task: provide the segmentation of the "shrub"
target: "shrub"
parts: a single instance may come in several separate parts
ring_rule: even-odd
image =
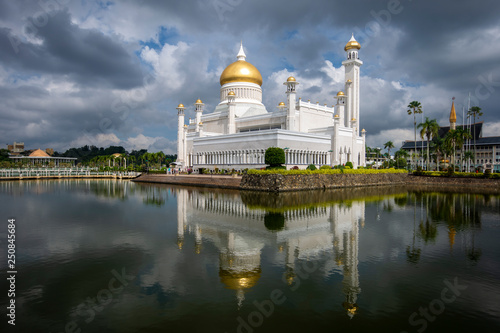
[[[491,169],[485,169],[484,173],[484,177],[486,178],[489,178],[491,175]]]
[[[266,170],[286,170],[286,166],[268,166],[270,167],[266,167]]]
[[[322,165],[320,168],[320,170],[327,170],[331,169],[331,167],[327,165]]]
[[[281,148],[275,147],[271,147],[266,150],[265,155],[265,164],[267,164],[271,166],[272,167],[280,166],[285,163],[285,154],[283,149]]]
[[[317,170],[316,166],[313,164],[311,164],[307,166],[306,170],[310,170],[314,171],[312,170]]]
[[[298,170],[294,169],[290,170],[260,170],[252,169],[248,170],[248,174],[255,174],[259,175],[274,174],[290,175],[309,174],[339,174],[343,173],[350,174],[382,174],[403,173],[407,174],[407,170],[395,169],[391,168],[389,169],[344,169],[346,170],[338,169],[307,170]]]
[[[349,169],[354,169],[352,162],[349,161],[345,163],[345,166],[351,168]]]

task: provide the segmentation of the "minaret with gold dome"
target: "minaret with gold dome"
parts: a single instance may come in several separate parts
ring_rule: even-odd
[[[456,130],[456,124],[457,118],[454,103],[455,97],[452,98],[452,103],[449,120],[450,122],[450,130]]]
[[[350,40],[349,40],[344,49],[347,55],[347,59],[342,62],[345,68],[345,90],[347,93],[347,102],[345,122],[345,127],[353,127],[354,125],[351,119],[355,119],[358,123],[359,121],[360,81],[360,68],[363,63],[359,58],[358,52],[362,46],[355,39],[353,35]],[[359,136],[359,125],[357,131],[357,136]]]

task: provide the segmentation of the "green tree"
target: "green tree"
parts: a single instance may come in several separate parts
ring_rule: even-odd
[[[451,130],[449,131],[444,138],[445,144],[452,152],[453,156],[452,161],[453,166],[455,166],[455,155],[457,146],[463,146],[464,143],[467,138],[470,138],[470,133],[462,128],[457,128],[459,129]]]
[[[467,139],[471,139],[472,137],[469,131],[463,128],[464,127],[460,127],[456,129],[456,135],[458,138],[457,144],[459,145],[462,153],[461,156],[461,167],[463,163],[462,161],[465,159],[464,156],[464,143],[465,143]]]
[[[430,159],[429,154],[430,142],[431,138],[432,138],[438,135],[439,127],[438,122],[434,119],[430,120],[427,116],[424,121],[426,122],[421,123],[416,127],[422,130],[420,132],[420,136],[423,140],[425,135],[427,142],[427,163],[426,163],[428,172],[430,169]]]
[[[475,168],[475,165],[477,160],[476,157],[476,127],[475,125],[476,121],[476,117],[478,117],[478,118],[484,114],[480,111],[482,110],[481,108],[477,106],[472,106],[467,112],[467,117],[470,118],[471,116],[473,117],[474,127],[474,152],[473,164]]]
[[[415,155],[417,151],[416,142],[416,114],[420,114],[423,112],[422,109],[421,103],[417,101],[413,101],[409,103],[407,113],[408,111],[408,115],[412,115],[413,113],[414,119],[414,137],[415,151]]]
[[[434,151],[436,155],[436,159],[437,171],[441,170],[440,169],[440,158],[444,153],[444,148],[445,142],[444,144],[444,139],[439,137],[440,136],[434,136],[432,140],[432,146]]]
[[[394,148],[395,148],[395,147],[392,141],[389,141],[384,144],[384,149],[387,149],[388,151],[388,157],[390,160],[390,150]]]
[[[285,163],[285,154],[283,149],[278,147],[271,147],[266,150],[265,155],[265,164],[271,165],[269,166],[271,167],[278,167]]]

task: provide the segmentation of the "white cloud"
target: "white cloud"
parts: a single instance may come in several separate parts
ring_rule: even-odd
[[[490,123],[492,122],[488,123],[485,123],[483,126],[483,137],[494,136],[500,136],[500,122],[496,122]]]

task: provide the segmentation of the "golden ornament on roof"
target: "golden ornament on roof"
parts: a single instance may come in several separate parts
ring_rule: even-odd
[[[220,84],[221,86],[228,83],[237,82],[247,82],[256,84],[261,86],[263,81],[261,74],[257,68],[250,63],[244,60],[239,60],[234,62],[225,68],[220,77]]]

